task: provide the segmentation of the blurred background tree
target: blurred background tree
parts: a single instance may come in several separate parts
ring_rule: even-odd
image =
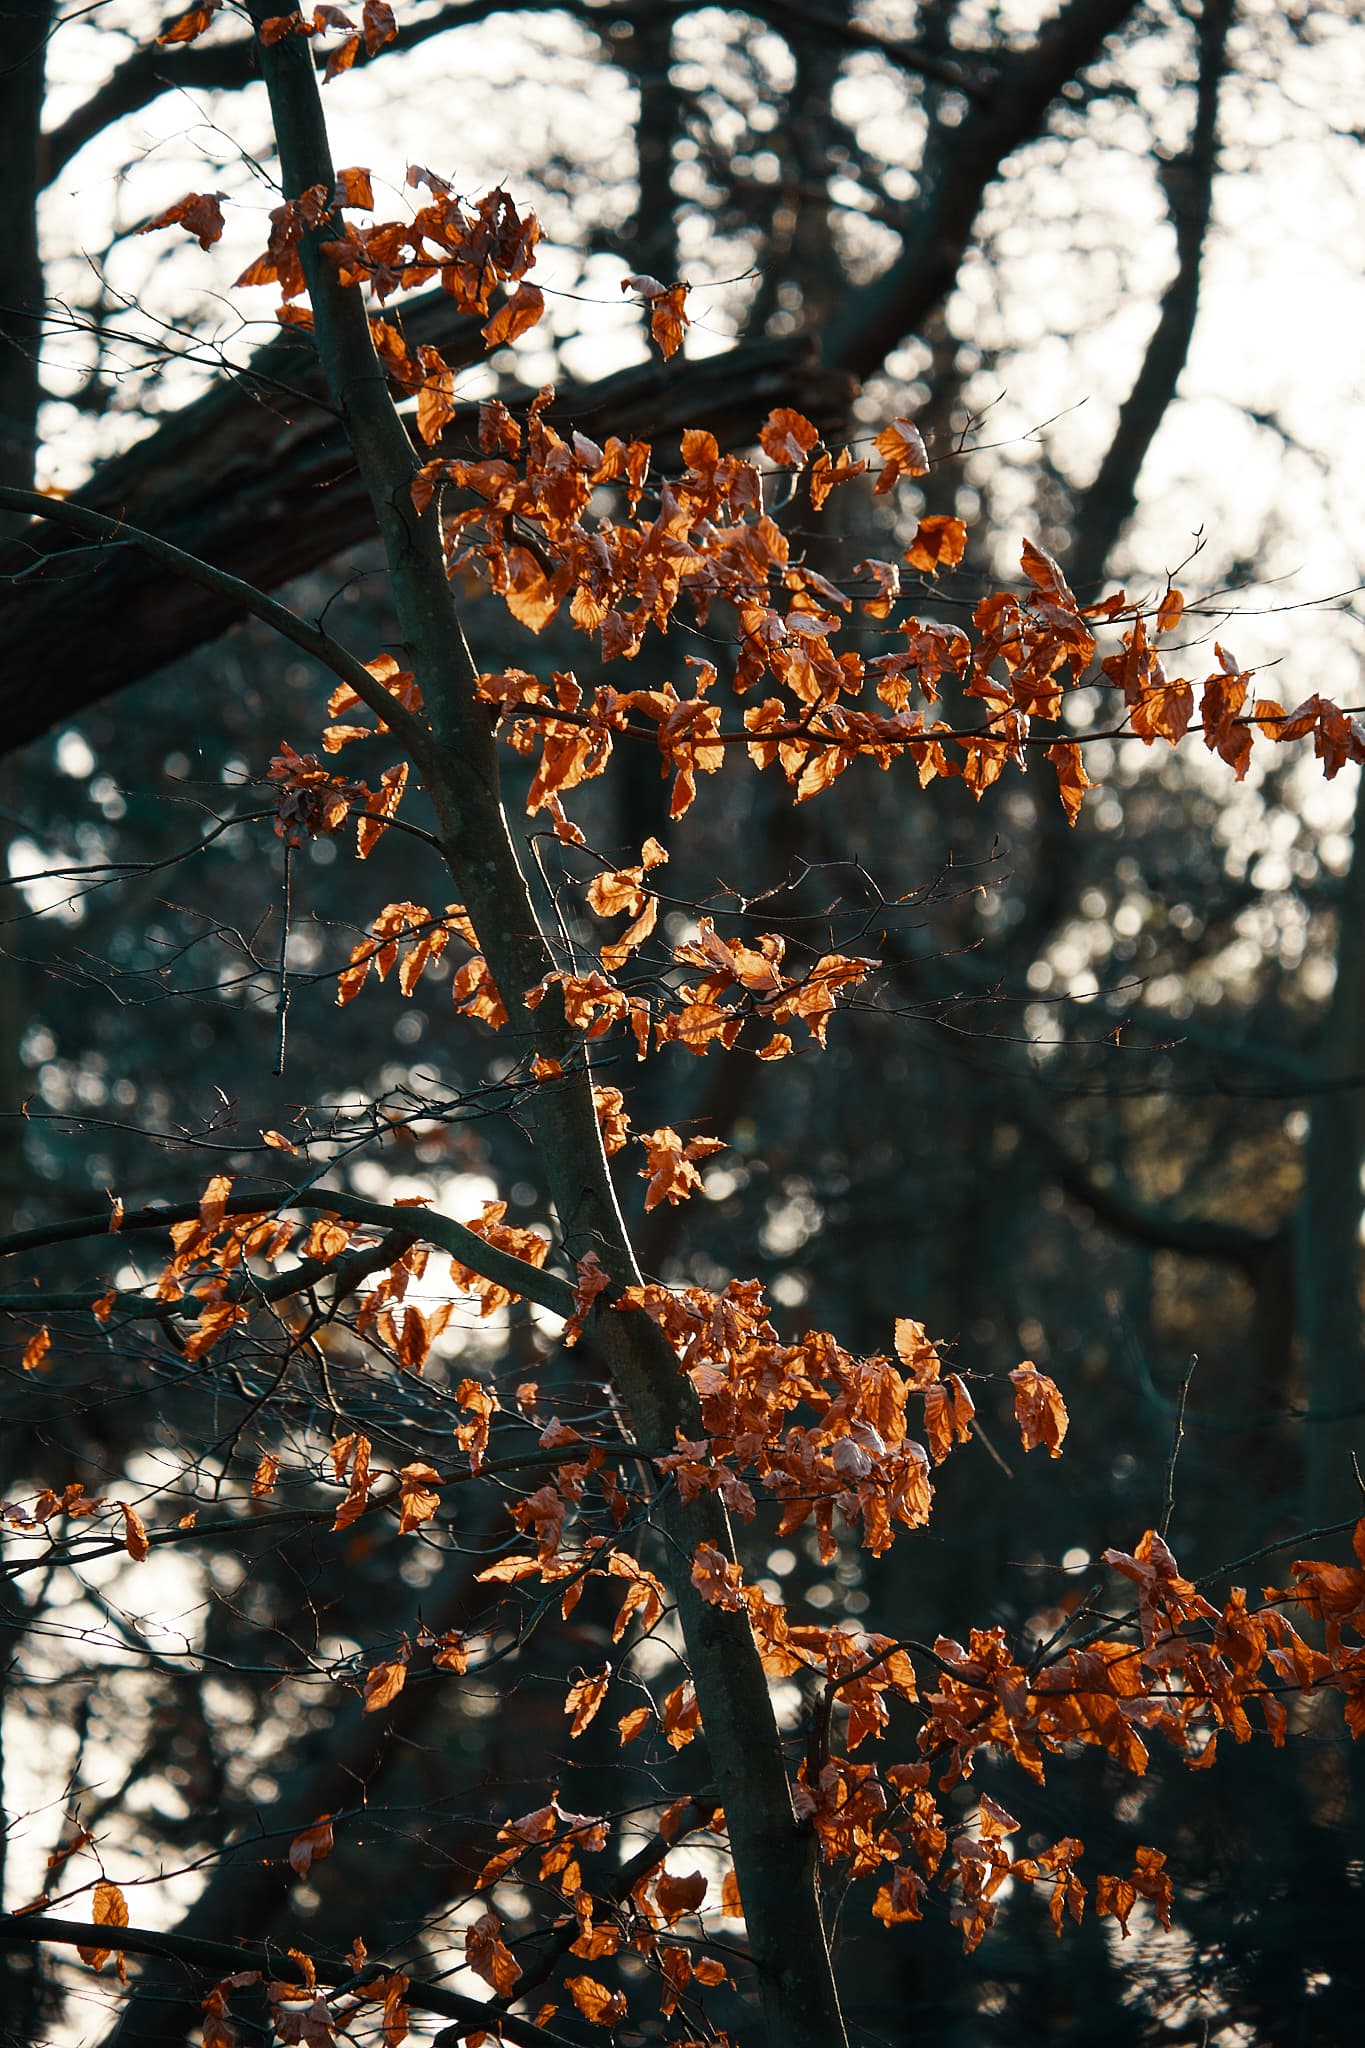
[[[771,404],[792,403],[857,442],[897,413],[917,420],[934,461],[919,504],[845,492],[803,558],[813,573],[899,559],[923,511],[967,517],[973,552],[923,594],[922,615],[954,622],[1014,564],[1025,532],[1059,556],[1083,600],[1110,583],[1207,591],[1190,635],[1282,664],[1274,692],[1354,701],[1365,520],[1356,447],[1365,36],[1350,5],[913,4],[400,6],[398,43],[328,87],[339,156],[398,183],[413,159],[474,194],[500,179],[546,223],[550,322],[486,364],[471,333],[454,446],[480,397],[560,386],[555,419],[671,443],[694,423],[746,440]],[[875,1351],[900,1313],[920,1317],[965,1373],[998,1376],[1031,1355],[1068,1389],[1075,1429],[1061,1468],[1002,1477],[978,1450],[946,1472],[933,1527],[874,1566],[852,1547],[828,1571],[798,1542],[760,1562],[796,1607],[891,1611],[916,1636],[1002,1621],[1045,1637],[1095,1583],[1089,1559],[1159,1517],[1177,1397],[1194,1353],[1171,1539],[1198,1573],[1353,1511],[1362,1426],[1360,1228],[1365,1066],[1365,875],[1348,787],[1259,762],[1236,788],[1223,765],[1126,746],[1087,753],[1104,789],[1067,834],[1052,790],[938,788],[921,805],[865,763],[797,812],[723,773],[676,828],[647,758],[600,804],[589,839],[609,853],[665,841],[675,933],[733,877],[765,873],[765,925],[802,937],[904,897],[884,999],[835,1023],[823,1062],[697,1062],[688,1114],[730,1139],[700,1201],[642,1223],[642,1257],[666,1281],[766,1271],[784,1311]],[[488,1051],[451,1040],[436,976],[401,1011],[335,1009],[330,974],[375,906],[406,895],[411,850],[390,833],[358,891],[327,840],[285,862],[259,781],[280,740],[314,744],[317,683],[263,634],[109,551],[53,542],[57,574],[11,543],[0,600],[10,912],[0,986],[1,1173],[14,1227],[88,1209],[92,1194],[194,1196],[209,1171],[262,1171],[258,1133],[326,1103],[313,1147],[361,1192],[408,1193],[466,1178],[469,1214],[496,1192],[518,1224],[545,1218],[532,1169],[470,1108]],[[364,508],[299,343],[217,295],[273,204],[263,91],[230,11],[193,48],[149,47],[146,8],[8,0],[0,131],[10,218],[0,335],[0,481],[57,484],[344,621],[352,644],[392,637]],[[377,1940],[426,1939],[438,1969],[485,1843],[481,1784],[533,1777],[564,1734],[549,1660],[519,1666],[505,1693],[414,1685],[379,1726],[240,1671],[248,1626],[373,1650],[384,1626],[462,1627],[482,1597],[471,1574],[503,1533],[496,1516],[450,1555],[329,1554],[274,1531],[158,1594],[202,1654],[142,1628],[147,1581],[19,1582],[3,1727],[11,1908],[80,1820],[148,1872],[178,1870],[155,1911],[213,1930],[226,1894],[247,1923],[346,1945],[361,1897]],[[1055,1946],[1025,1900],[970,1960],[945,1917],[886,1933],[849,1914],[857,2039],[984,2043],[1343,2041],[1354,2033],[1362,1771],[1330,1726],[1305,1716],[1289,1768],[1254,1744],[1207,1775],[1077,1768],[1075,1826],[1103,1868],[1127,1868],[1137,1839],[1166,1846],[1179,1879],[1176,1932],[1116,1942],[1096,1925]],[[71,1340],[42,1379],[7,1361],[2,1489],[155,1475],[183,1442],[249,1454],[254,1380],[146,1397],[146,1357]],[[186,1975],[149,1968],[117,2020],[84,1983],[5,1955],[0,2039],[167,2044],[189,2038],[200,1995]],[[441,1340],[451,1373],[549,1371],[553,1340],[524,1315]],[[691,282],[687,360],[651,365],[622,270]],[[175,191],[220,189],[242,201],[212,256],[133,233]],[[308,1884],[261,1861],[258,1840],[364,1804],[369,1819]],[[591,1734],[563,1767],[566,1805],[628,1804],[630,1774]],[[391,1444],[419,1444],[443,1406],[436,1390],[367,1393]],[[658,1074],[620,1063],[637,1127],[662,1120]],[[630,683],[665,679],[672,658],[724,652],[693,636],[643,653]],[[500,607],[470,610],[479,663],[502,666]],[[283,1074],[277,1066],[280,945],[287,916],[290,1002]],[[603,1622],[585,1601],[578,1655],[588,1664]],[[446,301],[418,317],[459,352]],[[544,666],[583,660],[552,626]],[[237,1849],[202,1863],[226,1816]],[[168,1164],[144,1186],[149,1131]]]

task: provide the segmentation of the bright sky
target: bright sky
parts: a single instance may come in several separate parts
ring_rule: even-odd
[[[1150,579],[1184,557],[1197,530],[1207,537],[1198,575],[1214,584],[1231,564],[1255,561],[1278,607],[1348,589],[1365,578],[1365,421],[1361,385],[1365,303],[1365,154],[1349,131],[1365,95],[1365,31],[1327,20],[1315,41],[1262,34],[1279,10],[1253,4],[1236,33],[1241,72],[1223,93],[1224,162],[1194,344],[1181,388],[1143,474],[1141,514],[1124,553]],[[990,435],[1020,472],[1016,491],[995,480],[1004,554],[1016,548],[1010,502],[1023,520],[1035,429],[1063,471],[1082,480],[1093,470],[1149,329],[1170,259],[1170,239],[1148,153],[1153,130],[1165,148],[1179,147],[1188,106],[1167,84],[1175,46],[1168,31],[1124,63],[1139,105],[1101,108],[1077,138],[1020,153],[986,203],[994,270],[970,263],[949,309],[956,331],[994,347],[1001,361],[968,397],[993,406]],[[406,162],[429,162],[471,193],[501,179],[540,210],[550,238],[536,275],[551,294],[555,327],[584,336],[565,353],[575,372],[608,371],[638,353],[638,331],[618,289],[622,265],[608,255],[583,260],[570,242],[587,218],[608,228],[630,207],[632,94],[579,24],[550,12],[492,19],[332,83],[325,94],[337,163],[372,167],[381,205],[403,206]],[[238,350],[270,329],[237,336],[242,317],[268,317],[269,292],[229,293],[230,281],[260,247],[273,194],[254,167],[269,137],[263,88],[234,96],[171,93],[71,163],[46,211],[56,290],[89,296],[92,253],[190,189],[223,188],[234,196],[224,241],[208,253],[168,233],[120,243],[107,268],[112,286],[145,312],[174,318],[190,301]],[[1291,612],[1255,622],[1254,654],[1296,652],[1293,697],[1314,688],[1354,690],[1360,631]],[[116,0],[63,29],[52,46],[53,119],[90,90],[125,47],[110,29],[123,19],[145,34],[146,8]],[[892,165],[915,160],[903,88],[878,59],[856,55],[847,62],[837,108]],[[743,268],[742,248],[692,248],[696,353],[723,345],[734,290],[705,288]],[[51,408],[44,480],[73,488],[93,453],[92,424],[60,404]],[[715,9],[691,17],[680,39],[690,87],[701,88],[737,18]],[[540,169],[556,149],[582,168],[584,191],[569,198],[545,187]],[[906,34],[913,11],[887,1],[867,18]],[[843,226],[879,261],[885,232],[846,218]],[[48,355],[56,389],[62,360],[80,363],[83,343],[54,341]],[[132,412],[98,430],[114,442],[145,430]],[[767,34],[759,45],[775,78],[786,69],[783,45]],[[523,346],[530,379],[551,368],[534,335]],[[1037,10],[1016,9],[1021,33]]]

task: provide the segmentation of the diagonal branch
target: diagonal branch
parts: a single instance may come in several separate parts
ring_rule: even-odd
[[[0,1914],[0,1944],[32,1946],[43,1943],[100,1950],[118,1949],[127,1953],[180,1962],[219,1981],[242,1970],[258,1969],[268,1977],[290,1978],[298,1970],[289,1948],[269,1943],[227,1943],[183,1934],[68,1920],[41,1914]],[[488,2027],[487,2005],[441,1986],[410,1982],[405,1997],[410,2008],[463,2022],[467,2029]],[[521,2048],[570,2048],[564,2038],[528,2020],[503,2013],[497,2019],[498,2031]],[[318,1981],[323,1986],[356,1986],[357,1973],[351,1960],[320,1955],[312,1958]],[[389,1965],[370,1959],[362,1972],[365,1980],[388,1974]]]
[[[1213,185],[1217,166],[1218,92],[1227,67],[1227,38],[1234,11],[1233,0],[1205,0],[1198,28],[1199,58],[1195,114],[1187,150],[1159,168],[1175,233],[1177,267],[1162,297],[1157,323],[1095,479],[1076,502],[1072,523],[1075,538],[1067,558],[1068,577],[1083,595],[1101,583],[1110,555],[1135,504],[1140,471],[1173,398],[1188,355],[1198,309],[1202,260],[1212,212]]]
[[[918,218],[891,267],[869,285],[847,292],[839,318],[832,323],[825,340],[824,359],[861,377],[874,373],[904,337],[916,331],[954,285],[985,194],[1008,155],[1040,132],[1048,110],[1062,88],[1098,57],[1107,38],[1139,10],[1134,0],[1068,0],[1041,30],[1032,48],[1010,61],[1009,90],[984,107],[977,106],[956,129],[936,131],[939,143],[937,173],[923,196]]]
[[[836,19],[822,9],[794,4],[794,0],[746,0],[745,11],[765,20],[791,43],[799,37],[828,40],[843,48],[883,56],[896,67],[934,81],[987,110],[992,105],[992,88],[973,75],[964,62],[951,62],[918,41],[881,34],[853,18]]]
[[[225,1201],[223,1214],[231,1216],[301,1210],[379,1226],[404,1244],[420,1241],[435,1244],[465,1267],[567,1319],[574,1313],[574,1291],[566,1281],[498,1248],[456,1220],[428,1207],[398,1208],[344,1192],[315,1190],[278,1197],[270,1195],[233,1195]],[[110,1235],[112,1209],[90,1216],[32,1228],[0,1239],[0,1257],[56,1244]],[[200,1216],[198,1203],[127,1212],[118,1226],[118,1237],[149,1230],[164,1230]],[[88,1306],[83,1296],[68,1305],[75,1307]],[[279,1277],[295,1283],[297,1276],[293,1272]],[[5,1305],[19,1297],[4,1297]]]
[[[53,180],[77,152],[106,129],[169,93],[238,90],[258,79],[254,37],[246,37],[220,42],[205,42],[165,48],[152,44],[139,47],[96,91],[41,140],[40,169],[45,183]],[[421,22],[404,21],[396,43],[381,47],[372,59],[361,46],[354,63],[357,70],[388,55],[408,51],[448,31],[484,21],[492,15],[519,12],[563,11],[562,0],[455,0]]]
[[[137,550],[155,563],[270,626],[280,636],[311,655],[351,687],[362,700],[400,738],[419,767],[429,753],[429,736],[423,723],[401,705],[353,654],[320,628],[254,586],[151,533],[74,502],[30,491],[0,487],[0,509],[50,520],[94,540]]]
[[[375,535],[374,514],[334,408],[326,401],[308,339],[291,333],[258,351],[232,379],[170,417],[155,434],[94,472],[80,498],[91,509],[178,537],[183,547],[260,590],[276,589]],[[93,552],[36,525],[0,555],[0,633],[8,654],[0,684],[0,754],[6,754],[223,633],[248,614],[228,590],[169,583],[151,562],[126,550]],[[694,363],[636,365],[599,381],[563,386],[549,418],[591,427],[597,419],[625,438],[668,439],[703,417],[724,445],[747,445],[768,408],[794,404],[830,433],[841,427],[855,384],[844,372],[820,367],[809,338],[757,341]],[[408,346],[437,345],[456,371],[485,356],[477,322],[458,315],[440,290],[417,297],[400,315]],[[462,407],[431,455],[461,451],[477,432],[477,407]],[[501,393],[508,404],[522,405],[534,394],[513,387]],[[46,685],[36,692],[29,678],[41,669]]]

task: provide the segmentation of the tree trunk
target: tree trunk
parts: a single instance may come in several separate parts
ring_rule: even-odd
[[[556,963],[535,914],[501,804],[495,738],[472,686],[477,672],[456,612],[442,557],[438,521],[414,515],[410,492],[415,456],[379,375],[360,295],[341,288],[318,246],[326,227],[302,242],[321,360],[369,493],[390,567],[393,597],[409,660],[421,681],[433,736],[419,764],[436,810],[445,857],[509,1012],[508,1038],[554,1057],[575,1050],[574,1035],[540,1009],[530,1013],[523,997]],[[845,2036],[815,1884],[815,1841],[797,1829],[779,1735],[760,1658],[745,1614],[705,1603],[692,1584],[686,1561],[703,1540],[733,1556],[728,1518],[714,1494],[684,1508],[671,1493],[659,1505],[658,1524],[670,1549],[674,1591],[736,1867],[770,2048],[836,2048]],[[567,1253],[576,1260],[592,1249],[618,1285],[638,1280],[638,1269],[617,1205],[593,1106],[590,1075],[582,1065],[536,1097],[535,1131]],[[657,1447],[698,1429],[695,1396],[665,1339],[643,1315],[605,1313],[597,1325],[612,1381],[642,1443]],[[290,38],[261,52],[288,196],[335,182],[311,55],[302,40]],[[250,0],[257,25],[272,11],[273,0]]]
[[[1304,1427],[1304,1508],[1310,1525],[1343,1519],[1361,1511],[1360,1483],[1351,1458],[1365,1471],[1365,1375],[1362,1371],[1361,1251],[1362,1169],[1365,1165],[1365,1102],[1360,1081],[1365,1062],[1365,778],[1362,774],[1356,809],[1352,857],[1337,909],[1336,980],[1317,1055],[1318,1092],[1309,1102],[1310,1127],[1304,1154],[1305,1182],[1297,1214],[1300,1322],[1310,1416]]]

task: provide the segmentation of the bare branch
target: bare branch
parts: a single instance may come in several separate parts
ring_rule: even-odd
[[[288,1948],[271,1943],[225,1943],[174,1933],[73,1921],[41,1914],[0,1914],[0,1943],[30,1946],[43,1943],[100,1950],[121,1949],[126,1953],[179,1961],[218,1980],[244,1970],[258,1969],[272,1978],[288,1979],[298,1971]],[[440,1986],[410,1982],[405,1998],[412,2008],[463,2022],[466,2027],[487,2028],[488,2006]],[[521,2048],[569,2048],[563,2037],[522,2018],[503,2013],[497,2018],[500,2032]],[[351,1960],[320,1955],[311,1958],[321,1985],[353,1984],[357,1976]],[[366,1977],[384,1975],[390,1966],[371,1958],[365,1968]]]

